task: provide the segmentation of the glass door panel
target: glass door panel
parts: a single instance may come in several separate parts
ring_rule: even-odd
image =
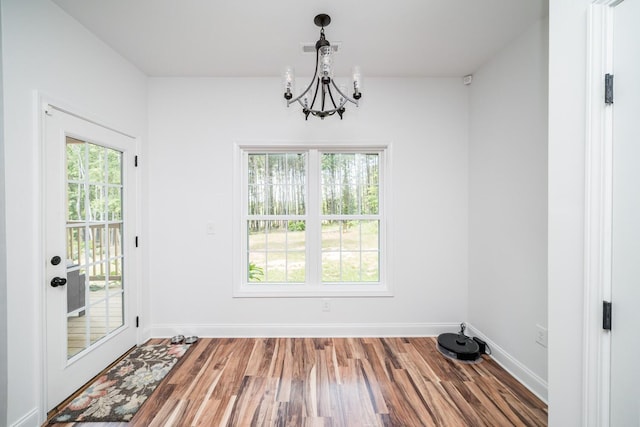
[[[73,138],[67,136],[66,143],[67,235],[66,239],[67,251],[67,359],[72,358],[117,330],[124,325],[123,263],[125,255],[122,248],[123,218],[122,152],[113,149]]]

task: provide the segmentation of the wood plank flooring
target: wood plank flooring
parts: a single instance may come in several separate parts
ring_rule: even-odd
[[[547,406],[488,357],[478,364],[465,364],[445,358],[437,351],[435,338],[279,338],[235,339],[202,339],[192,347],[130,422],[130,426],[423,426],[547,426]],[[99,426],[113,427],[127,424],[107,423]],[[90,424],[75,423],[66,426],[88,426]]]

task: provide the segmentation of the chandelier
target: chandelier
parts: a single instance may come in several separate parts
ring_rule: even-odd
[[[314,19],[314,23],[321,28],[319,40],[315,43],[316,55],[316,64],[314,74],[310,83],[303,92],[294,97],[295,74],[292,67],[287,67],[284,74],[284,96],[288,106],[295,102],[299,103],[307,121],[310,114],[322,119],[337,113],[342,120],[346,103],[350,102],[358,106],[358,101],[362,95],[360,91],[361,85],[361,74],[358,66],[353,68],[353,95],[349,98],[347,89],[345,85],[338,86],[333,78],[332,49],[330,43],[325,37],[324,28],[330,24],[331,20],[330,16],[326,14],[319,14]]]

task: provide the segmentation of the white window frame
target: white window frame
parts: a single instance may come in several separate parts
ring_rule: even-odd
[[[234,143],[234,225],[233,242],[234,276],[233,297],[388,297],[393,295],[389,280],[388,226],[390,215],[389,189],[390,185],[390,145],[386,143],[320,143],[308,144],[277,142]],[[303,219],[306,221],[306,279],[304,284],[283,284],[249,283],[247,275],[247,233],[246,228],[247,214],[247,157],[249,153],[286,153],[295,151],[307,153],[307,211]],[[351,153],[366,152],[379,154],[379,282],[340,283],[321,283],[321,266],[320,191],[319,154],[324,152],[339,153]],[[317,282],[310,281],[317,277]]]

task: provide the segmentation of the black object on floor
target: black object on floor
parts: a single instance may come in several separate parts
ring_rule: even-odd
[[[438,349],[442,354],[455,360],[468,361],[475,361],[479,359],[481,354],[479,342],[469,337],[464,334],[465,326],[462,322],[460,332],[456,334],[454,333],[444,333],[439,335],[437,339],[438,343]]]

